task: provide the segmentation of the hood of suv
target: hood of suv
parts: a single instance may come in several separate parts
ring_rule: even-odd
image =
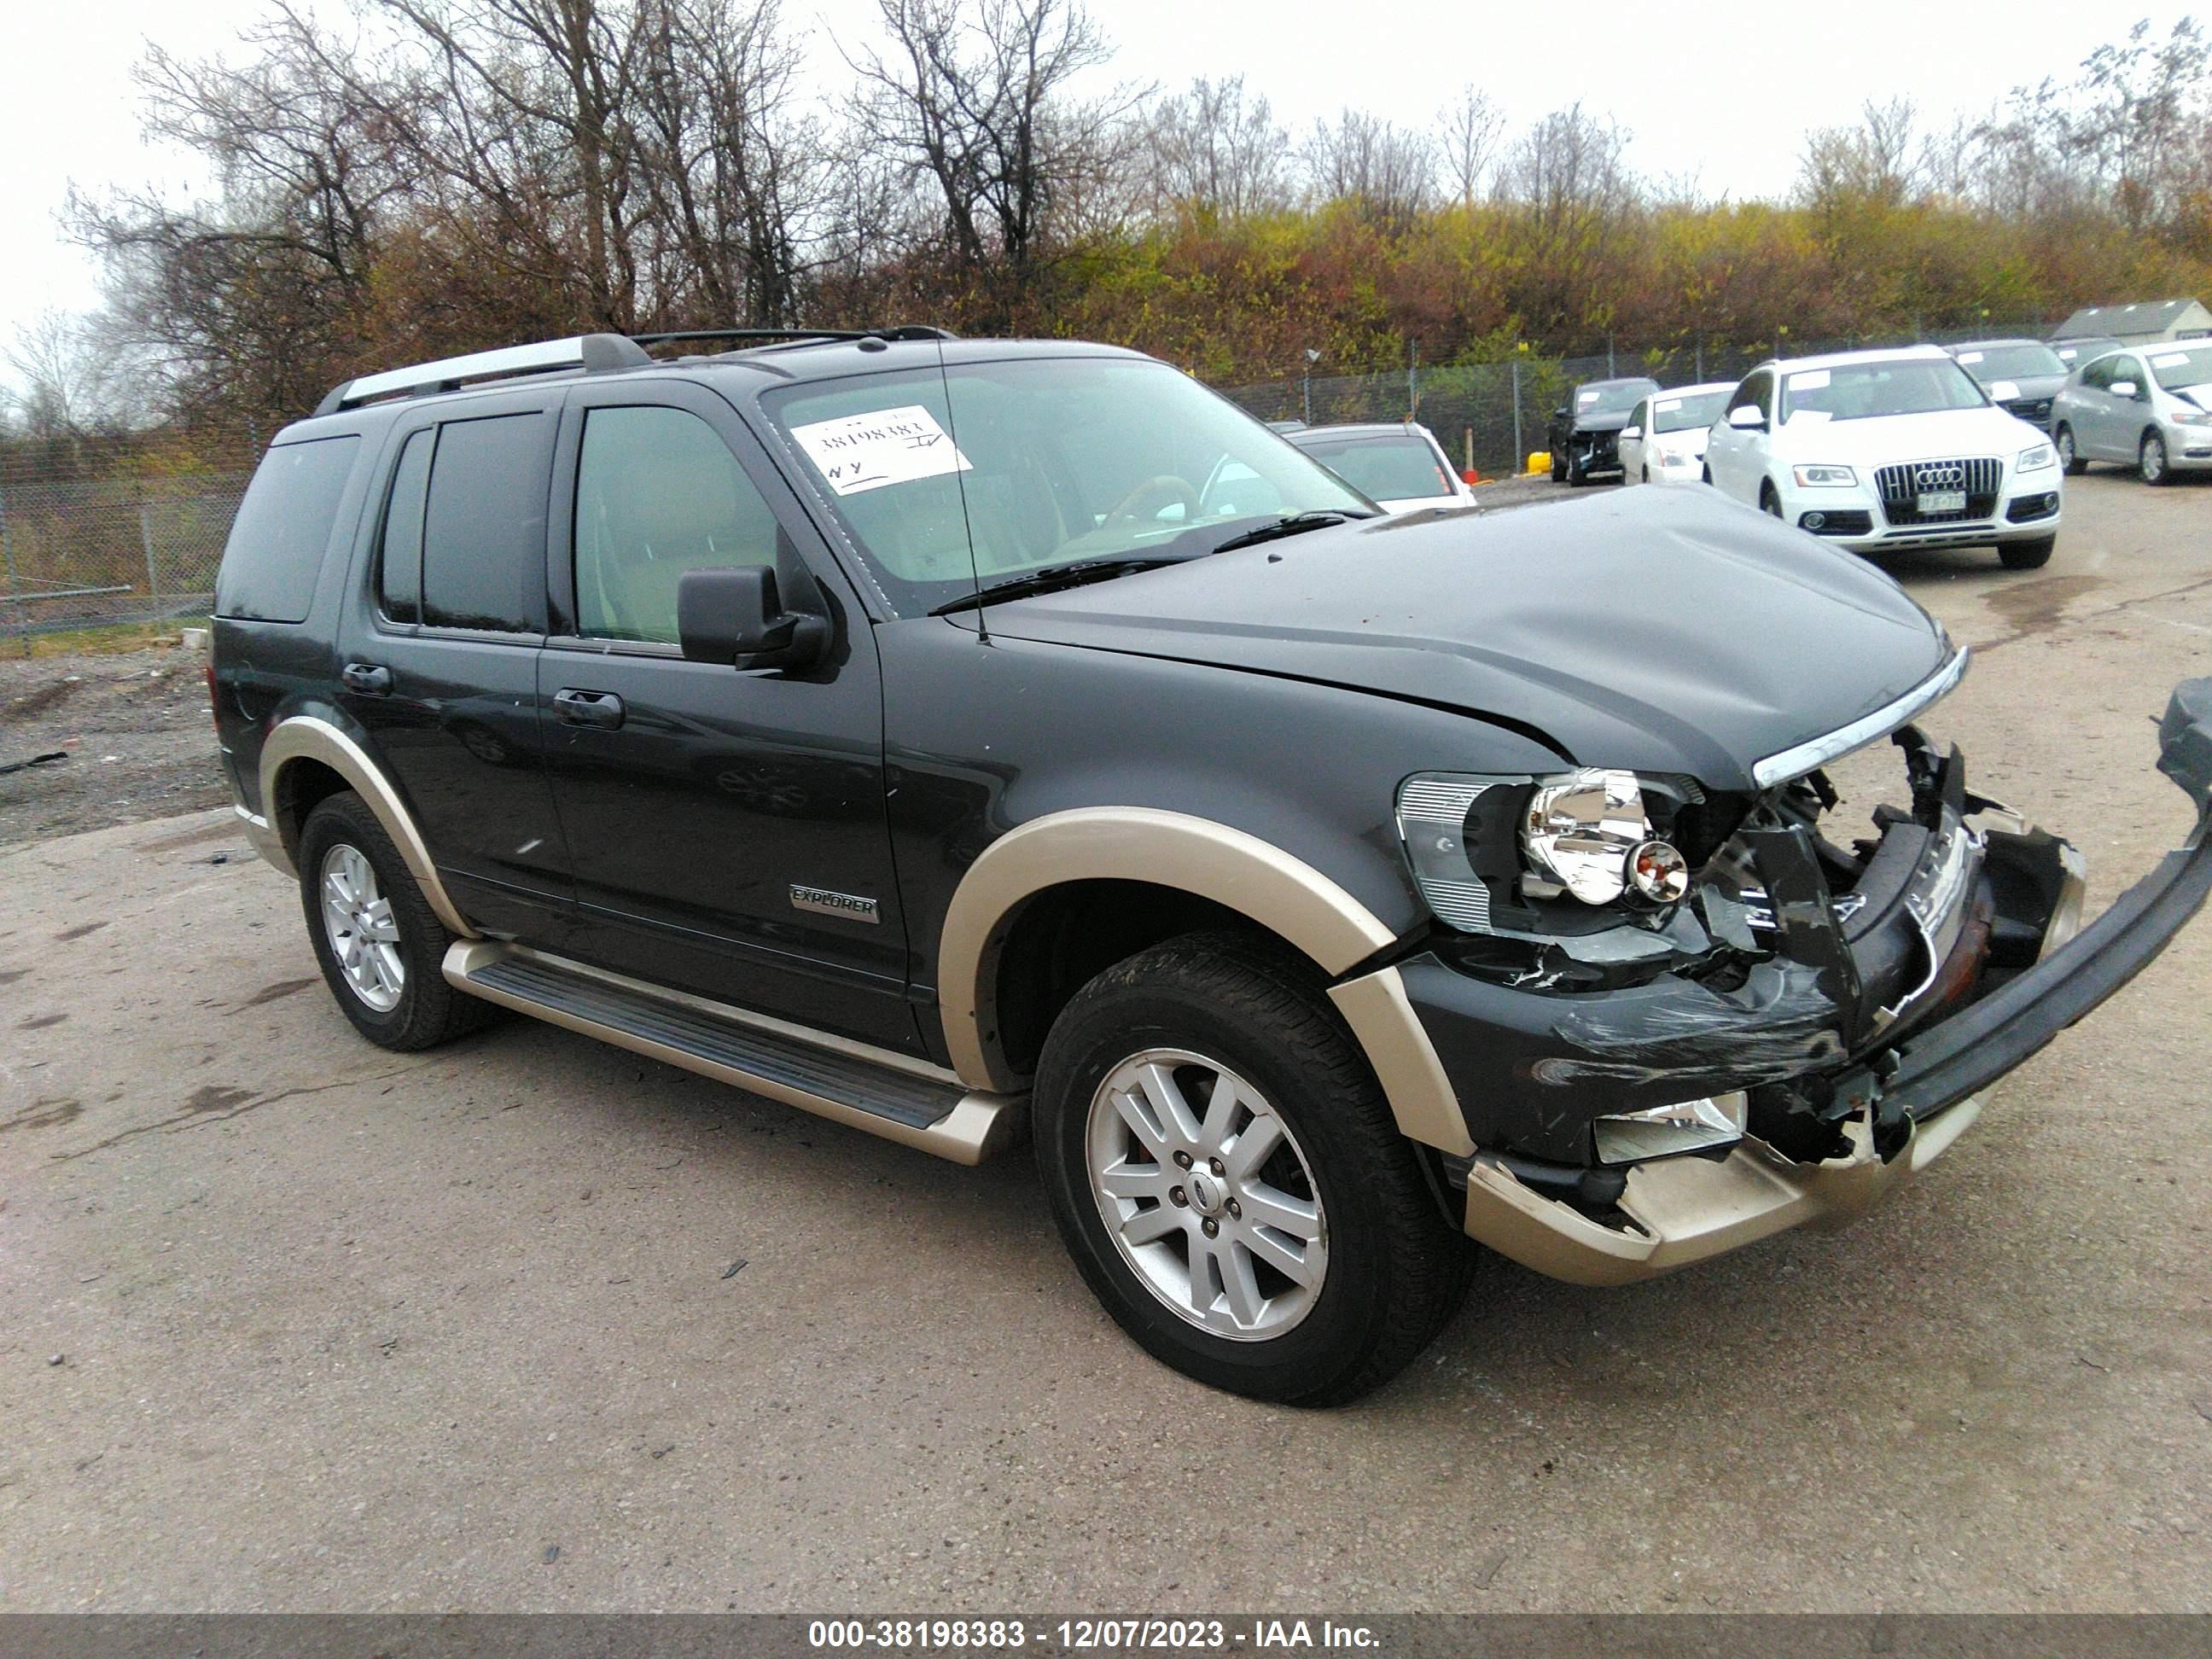
[[[1832,462],[1875,466],[1907,461],[1984,456],[2011,462],[2021,450],[2045,435],[2001,407],[1985,406],[1970,409],[1838,421],[1818,421],[1801,414],[1783,425],[1771,445],[1777,456],[1795,462]]]
[[[1625,427],[1633,411],[1629,410],[1594,409],[1585,412],[1574,415],[1570,422],[1573,431],[1583,433],[1616,433]]]
[[[1714,789],[1747,789],[1755,762],[1879,710],[1929,678],[1952,652],[1940,628],[1889,578],[1856,558],[1705,489],[1644,489],[1511,510],[1358,522],[1056,593],[992,606],[991,634],[1197,663],[1342,686],[1459,710],[1539,735],[1571,763],[1691,774]],[[1437,755],[1428,765],[1480,767],[1480,747]]]

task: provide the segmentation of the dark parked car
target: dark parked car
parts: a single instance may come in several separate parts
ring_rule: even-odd
[[[2114,337],[2076,337],[2054,339],[2050,343],[2053,352],[2068,372],[2110,352],[2123,349],[2124,343]]]
[[[2047,344],[2027,338],[2009,338],[1963,343],[1944,348],[1996,403],[2021,420],[2046,432],[2050,429],[2052,398],[2065,381],[2069,366]]]
[[[1595,476],[1621,473],[1617,437],[1641,399],[1661,390],[1658,382],[1646,376],[1585,382],[1574,387],[1566,404],[1553,411],[1547,430],[1553,481],[1579,488]]]
[[[2175,692],[2160,762],[2201,809],[2191,842],[2080,933],[2081,860],[1968,786],[1965,762],[1917,724],[1965,672],[1966,654],[1885,574],[1792,528],[1696,489],[1470,514],[1380,517],[1349,485],[1176,370],[1130,351],[899,331],[780,338],[671,362],[604,335],[368,375],[279,434],[246,493],[219,575],[210,684],[224,769],[256,846],[296,882],[312,945],[338,1007],[370,1042],[421,1049],[507,1006],[963,1164],[1029,1134],[1058,1230],[1103,1306],[1152,1353],[1214,1385],[1272,1400],[1342,1401],[1389,1378],[1443,1327],[1468,1283],[1470,1237],[1566,1280],[1616,1284],[1691,1264],[1798,1223],[1850,1218],[1940,1154],[1978,1115],[1977,1096],[2137,972],[2197,908],[2211,879],[2212,680]],[[1897,755],[1892,804],[1848,823],[1821,767],[1885,739]]]

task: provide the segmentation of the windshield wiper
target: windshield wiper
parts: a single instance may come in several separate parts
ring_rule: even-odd
[[[928,613],[932,616],[942,616],[998,601],[1024,598],[1182,562],[1187,556],[1096,558],[1052,567],[996,583],[938,605]]]
[[[1349,520],[1368,519],[1372,514],[1341,510],[1331,510],[1290,514],[1228,538],[1215,545],[1212,551],[1217,553],[1247,547]]]

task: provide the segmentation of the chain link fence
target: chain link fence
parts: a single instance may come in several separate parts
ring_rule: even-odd
[[[1623,346],[1599,355],[1559,358],[1526,351],[1504,362],[1407,368],[1353,375],[1326,376],[1295,373],[1278,380],[1219,389],[1223,395],[1263,420],[1316,425],[1415,420],[1430,428],[1458,465],[1492,477],[1520,472],[1528,455],[1546,449],[1548,421],[1575,386],[1586,380],[1645,375],[1668,388],[1708,382],[1735,383],[1761,362],[1776,356],[1799,356],[1923,342],[1950,343],[1972,338],[2045,337],[2049,325],[2037,319],[1894,337],[1803,340],[1790,337],[1745,345],[1697,341],[1634,349]]]
[[[0,636],[26,653],[37,634],[203,616],[211,608],[216,570],[252,468],[242,455],[184,467],[151,465],[119,443],[90,454],[77,447],[32,448],[0,457]]]
[[[26,653],[35,634],[206,615],[224,542],[256,459],[256,446],[242,437],[169,433],[94,445],[20,445],[0,453],[0,637]],[[1460,465],[1492,476],[1520,472],[1529,453],[1545,449],[1547,421],[1577,382],[1644,374],[1668,386],[1735,380],[1776,350],[1776,341],[1743,346],[1698,342],[1569,358],[1522,351],[1504,361],[1327,377],[1301,374],[1222,392],[1260,419],[1316,424],[1417,420],[1430,427]],[[1802,341],[1784,337],[1778,344],[1790,356],[1905,343],[1901,337]],[[2014,334],[2041,338],[2047,328],[2040,320],[1917,337],[1944,342]]]

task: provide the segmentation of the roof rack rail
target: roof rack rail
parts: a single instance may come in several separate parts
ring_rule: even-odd
[[[647,364],[652,361],[641,345],[623,335],[604,332],[481,352],[359,377],[336,386],[316,409],[319,416],[381,398],[416,396],[455,389],[470,383],[566,370],[599,373]]]
[[[697,330],[638,334],[627,337],[641,347],[690,342],[850,341],[873,338],[889,341],[950,340],[958,337],[950,331],[923,325],[901,325],[886,327],[853,330],[803,327]]]

